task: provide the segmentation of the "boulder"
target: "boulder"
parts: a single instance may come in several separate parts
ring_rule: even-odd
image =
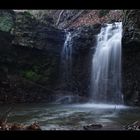
[[[84,130],[91,130],[100,129],[104,126],[101,124],[88,124],[90,125],[83,126]]]
[[[136,130],[140,131],[140,121],[136,121],[131,124],[125,126],[124,129],[129,130]]]
[[[22,12],[24,13],[18,13],[16,14],[16,18],[14,27],[11,31],[11,33],[14,37],[13,41],[11,42],[15,45],[23,46],[27,47],[36,48],[42,50],[50,50],[56,52],[60,52],[61,49],[63,45],[65,37],[64,34],[64,32],[60,30],[53,27],[54,26],[43,24],[45,23],[40,22],[34,18],[31,14],[27,12]]]

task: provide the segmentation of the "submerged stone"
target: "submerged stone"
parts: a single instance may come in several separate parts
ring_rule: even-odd
[[[88,124],[90,125],[83,126],[84,130],[90,130],[99,129],[103,127],[103,125],[101,124]]]

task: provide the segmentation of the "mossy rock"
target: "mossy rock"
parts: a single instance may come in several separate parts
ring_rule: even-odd
[[[109,12],[111,10],[100,10],[99,14],[99,18],[106,16]]]
[[[13,14],[12,14],[10,10],[1,10],[0,13],[0,29],[1,31],[10,32],[10,31],[12,28],[14,24]]]
[[[28,11],[24,11],[24,15],[29,17],[33,17],[33,15],[29,12]]]
[[[24,77],[29,80],[37,82],[35,81],[38,81],[42,76],[41,75],[37,73],[32,70],[27,70],[22,73],[23,77]]]

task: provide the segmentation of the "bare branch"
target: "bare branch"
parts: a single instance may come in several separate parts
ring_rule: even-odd
[[[58,25],[62,14],[63,14],[64,10],[61,10],[60,14],[59,15],[58,19],[56,23],[56,27]]]

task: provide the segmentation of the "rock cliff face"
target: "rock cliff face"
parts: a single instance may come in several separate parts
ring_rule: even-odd
[[[69,91],[65,93],[68,94],[66,93],[70,92],[75,95],[79,95],[81,96],[88,97],[89,95],[89,91],[91,71],[92,57],[95,49],[96,41],[96,35],[100,32],[101,26],[100,24],[95,24],[97,25],[83,26],[76,28],[78,29],[73,29],[67,30],[72,33],[71,34],[72,53],[72,64],[71,71],[72,75],[69,79],[69,81],[67,84],[64,80],[63,83],[60,83],[60,81],[61,77],[58,81],[58,84],[56,88],[56,90],[65,91]],[[63,73],[63,70],[62,72],[60,68],[60,73]]]
[[[35,19],[30,14],[26,13],[19,13],[17,14],[13,12],[11,15],[11,11],[0,11],[3,18],[2,23],[4,26],[1,25],[0,38],[1,42],[0,47],[0,75],[1,73],[0,82],[0,102],[36,102],[41,100],[49,101],[51,97],[51,93],[53,93],[53,88],[55,85],[56,78],[57,79],[60,55],[61,50],[65,39],[64,32],[57,29],[49,25],[41,23]],[[15,20],[11,23],[11,18]],[[9,16],[8,20],[6,15],[10,15]],[[9,22],[6,25],[5,22]]]
[[[73,37],[73,68],[72,66],[73,72],[72,70],[73,76],[73,84],[72,82],[74,92],[81,95],[88,96],[90,83],[92,60],[93,53],[95,52],[96,39],[96,35],[100,32],[101,26],[100,24],[95,24],[97,25],[86,26],[82,27],[82,26],[73,31]]]
[[[52,23],[50,24],[60,29],[72,28],[76,27],[76,28],[81,26],[88,25],[100,24],[113,22],[116,21],[121,21],[122,19],[122,10],[105,10],[101,9],[103,10],[25,10],[23,11],[27,11],[30,13],[37,19],[41,22],[42,22],[46,24]],[[20,11],[22,11],[21,9]]]
[[[0,67],[0,102],[29,102],[52,101],[54,97],[53,95],[57,94],[60,91],[64,90],[59,84],[60,63],[61,53],[65,39],[65,34],[64,29],[69,30],[72,34],[73,49],[72,82],[70,83],[72,88],[71,93],[75,95],[88,96],[89,91],[91,67],[92,55],[94,52],[96,41],[96,36],[100,31],[102,24],[107,22],[108,23],[121,20],[121,11],[114,12],[110,10],[48,10],[30,11],[28,10],[24,12],[15,12],[8,10],[0,10],[0,19],[2,19],[0,22]],[[70,94],[65,92],[64,94]],[[93,17],[96,15],[96,18]]]
[[[139,75],[140,67],[140,10],[126,10],[124,11],[123,20],[123,29],[122,48],[122,85],[124,97],[125,104],[126,103],[130,105],[140,105],[140,73]]]
[[[16,16],[14,28],[12,29],[11,33],[14,37],[12,44],[23,46],[45,50],[51,49],[53,51],[60,51],[60,50],[62,47],[64,40],[64,32],[58,29],[57,29],[50,25],[48,25],[41,23],[37,20],[30,14],[27,12],[23,12],[25,13],[17,13]]]
[[[140,10],[124,10],[123,17],[123,31],[124,29],[123,36],[123,43],[125,44],[129,44],[134,42],[138,42],[139,44],[140,40],[140,20],[139,16],[140,14]]]

